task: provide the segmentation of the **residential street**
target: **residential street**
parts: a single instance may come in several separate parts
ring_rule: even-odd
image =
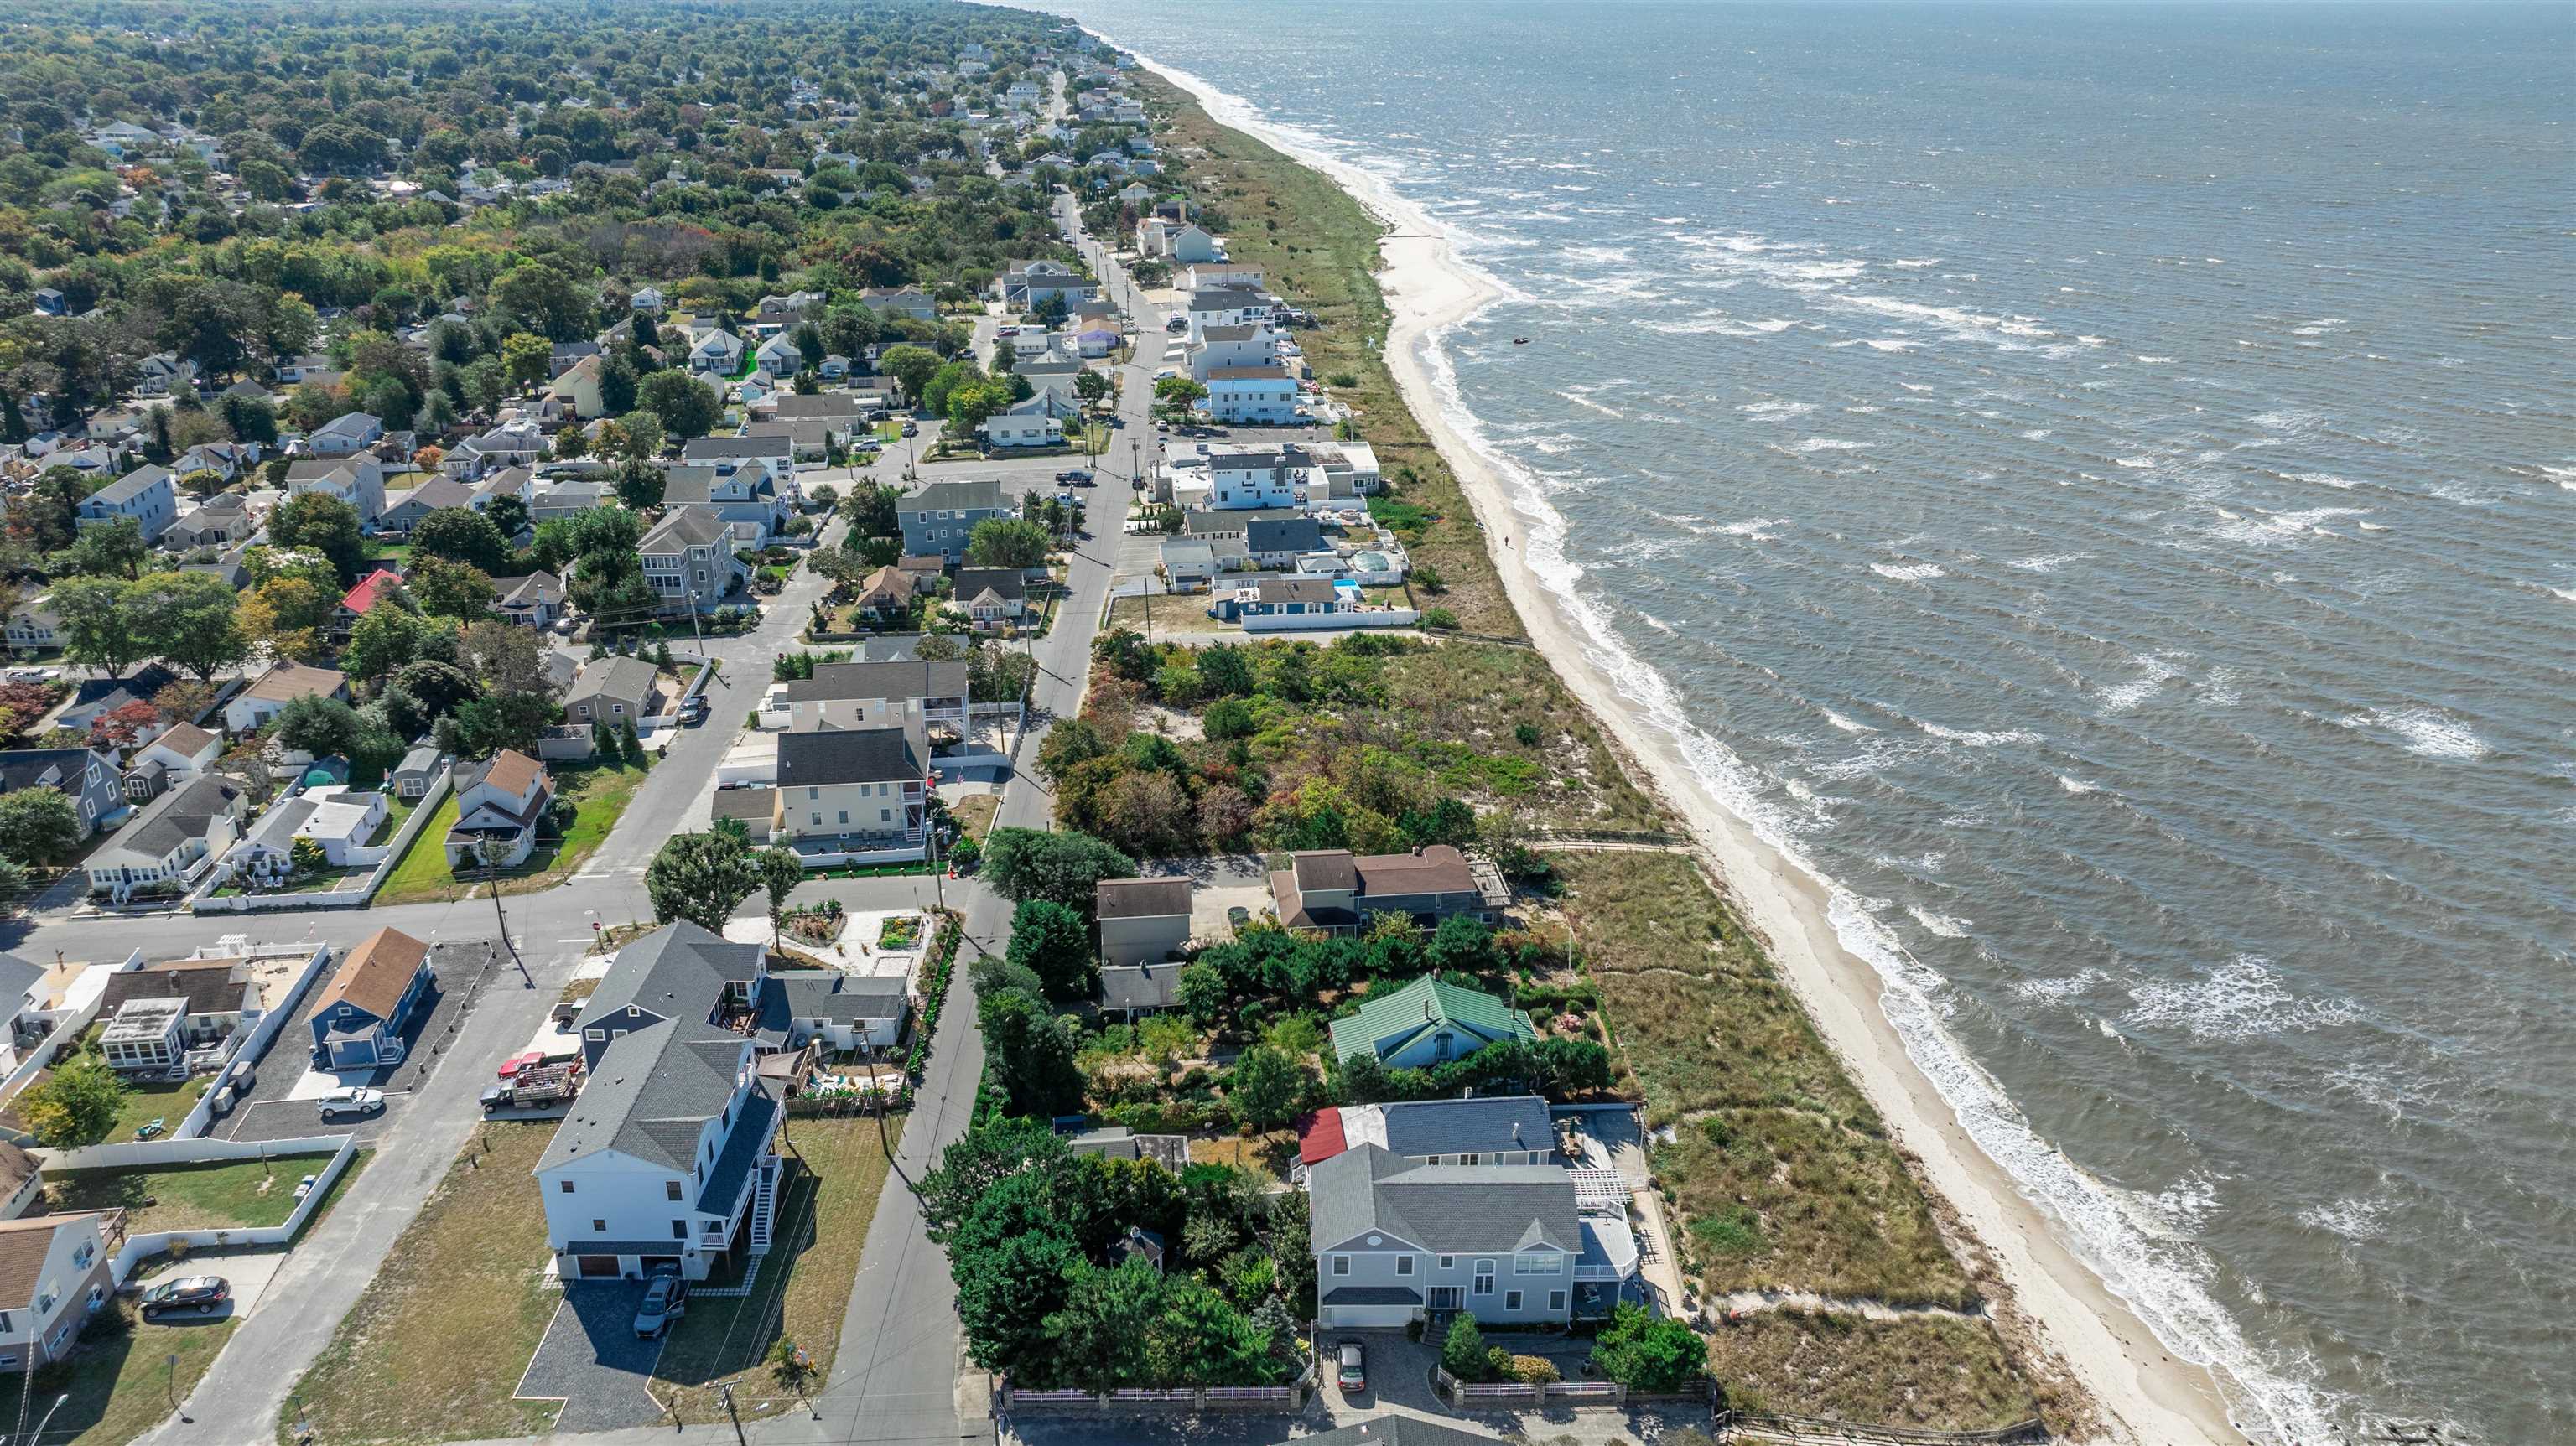
[[[502,900],[510,940],[528,969],[523,983],[504,959],[445,1056],[380,1128],[379,1157],[280,1271],[275,1290],[296,1307],[254,1315],[185,1403],[184,1414],[145,1439],[170,1445],[270,1442],[289,1388],[324,1346],[481,1119],[474,1100],[500,1062],[527,1040],[589,947],[593,925],[651,918],[641,873],[667,836],[702,826],[716,766],[769,680],[769,658],[792,647],[822,580],[800,570],[753,634],[707,641],[720,666],[704,727],[681,730],[606,841],[570,885]],[[785,1443],[991,1439],[982,1401],[966,1381],[945,1258],[927,1239],[907,1193],[890,1191],[873,1224],[843,1330],[841,1351],[815,1410],[751,1425],[758,1439]],[[217,934],[352,944],[384,926],[442,942],[499,938],[490,899],[208,921],[185,916],[42,917],[23,923],[8,947],[22,955],[99,959],[182,953]],[[1092,493],[1107,514],[1075,555],[1053,629],[1032,647],[1039,666],[1023,757],[1053,720],[1078,708],[1098,619],[1105,604],[1127,494],[1123,472]],[[916,1179],[967,1126],[983,1059],[970,988],[959,971],[896,1163],[904,1179]],[[808,883],[798,898],[836,897],[855,909],[931,900],[934,881],[918,877]],[[1002,947],[1011,907],[977,883],[949,881],[945,895],[965,912],[969,953]],[[1015,772],[1005,783],[999,824],[1047,828],[1052,804],[1040,780]],[[1131,437],[1151,437],[1149,366],[1123,367],[1120,404]],[[927,476],[995,476],[1039,486],[1063,458],[1002,465],[949,464],[923,470]],[[848,474],[807,474],[803,483],[847,485]],[[1137,317],[1143,335],[1160,335],[1160,313]],[[1112,272],[1096,246],[1084,247],[1105,280]],[[883,468],[890,481],[902,471],[899,453]],[[716,1427],[685,1434],[730,1437]]]

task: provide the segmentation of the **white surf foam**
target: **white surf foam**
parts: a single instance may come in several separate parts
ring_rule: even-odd
[[[2431,758],[2470,762],[2483,758],[2492,750],[2469,726],[2439,709],[2421,705],[2356,712],[2337,720],[2341,726],[2355,730],[2393,735],[2409,753]]]
[[[1868,566],[1873,573],[1898,581],[1926,581],[1944,576],[1943,570],[1935,564],[1905,564],[1897,565],[1873,563]]]
[[[1939,937],[1957,939],[1966,938],[1974,921],[1934,913],[1909,904],[1906,911],[1927,931]]]

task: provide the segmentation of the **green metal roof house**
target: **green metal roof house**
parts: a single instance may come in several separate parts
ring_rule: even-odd
[[[1537,1035],[1529,1016],[1480,991],[1453,986],[1426,976],[1390,993],[1366,999],[1358,1013],[1331,1022],[1331,1039],[1337,1058],[1348,1059],[1371,1052],[1391,1068],[1425,1068],[1463,1057],[1493,1043],[1511,1039],[1534,1041]]]

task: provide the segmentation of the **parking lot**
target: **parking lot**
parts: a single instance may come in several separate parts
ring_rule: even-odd
[[[632,1324],[647,1287],[642,1281],[567,1281],[563,1300],[514,1394],[522,1399],[558,1399],[566,1402],[556,1428],[560,1432],[596,1431],[652,1425],[666,1418],[646,1389],[665,1343],[663,1339],[637,1339]]]

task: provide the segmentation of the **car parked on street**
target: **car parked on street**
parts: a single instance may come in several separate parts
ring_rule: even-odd
[[[323,1094],[316,1101],[320,1117],[323,1121],[332,1121],[344,1114],[369,1114],[382,1110],[386,1098],[382,1090],[370,1088],[346,1087]]]
[[[1088,484],[1093,481],[1093,475],[1089,470],[1076,468],[1057,472],[1054,476],[1055,481],[1061,483]]]
[[[223,1309],[229,1301],[229,1283],[224,1278],[213,1276],[191,1276],[160,1282],[143,1290],[140,1299],[141,1311],[147,1322],[173,1312],[188,1311],[211,1315]]]
[[[636,1336],[642,1339],[658,1338],[667,1331],[672,1322],[686,1315],[687,1285],[677,1277],[665,1275],[652,1280],[633,1323]]]

